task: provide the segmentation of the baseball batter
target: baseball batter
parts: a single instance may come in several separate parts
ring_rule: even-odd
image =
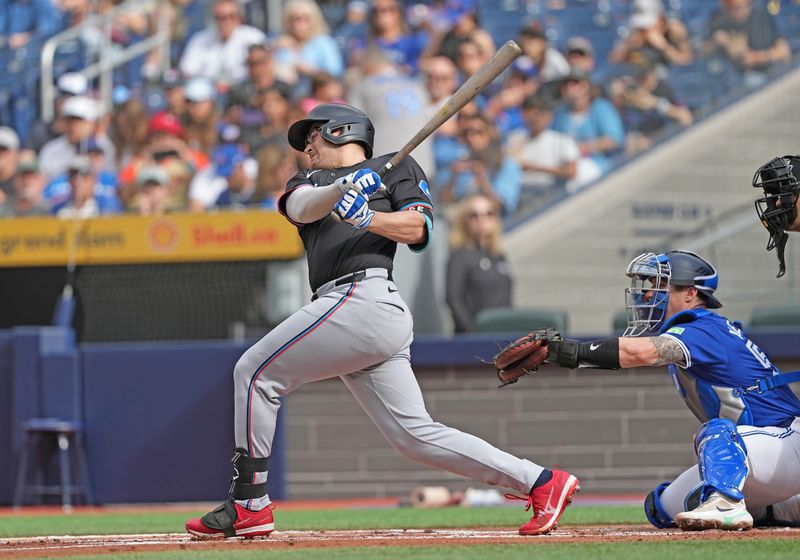
[[[497,449],[481,439],[435,422],[429,415],[410,364],[409,346],[412,340],[412,318],[391,277],[396,243],[406,243],[413,251],[424,251],[433,230],[433,211],[426,179],[419,165],[409,157],[386,175],[386,183],[371,169],[381,169],[390,156],[372,158],[374,129],[367,115],[350,105],[322,104],[288,129],[289,144],[309,155],[313,169],[294,176],[279,202],[279,209],[298,229],[306,250],[313,295],[308,303],[244,353],[235,366],[235,434],[234,473],[229,500],[201,518],[188,521],[185,528],[199,537],[267,536],[275,526],[265,483],[280,398],[309,382],[338,376],[393,447],[410,459],[488,484],[508,487],[523,496],[535,515],[518,530],[526,536],[551,532],[578,487],[578,479],[563,471],[546,469]]]
[[[680,395],[692,412],[702,423],[694,439],[699,464],[682,473],[675,481],[660,484],[646,498],[645,511],[652,524],[660,528],[677,526],[685,530],[722,529],[748,529],[755,525],[794,525],[800,523],[800,382],[800,372],[781,373],[762,350],[744,335],[741,325],[713,312],[723,305],[715,296],[719,276],[713,266],[700,256],[683,250],[662,254],[645,253],[634,259],[626,269],[632,285],[626,292],[629,325],[624,336],[583,343],[550,335],[546,345],[546,361],[570,368],[582,367],[611,369],[667,365]]]
[[[800,170],[800,156],[786,156],[774,158],[757,169],[753,178],[752,185],[763,190],[765,197],[756,200],[755,207],[760,220],[770,234],[770,239],[767,246],[767,251],[775,249],[779,260],[779,278],[785,274],[785,265],[784,252],[788,237],[787,231],[800,231],[800,216],[797,211],[800,204],[800,182],[796,173]]]

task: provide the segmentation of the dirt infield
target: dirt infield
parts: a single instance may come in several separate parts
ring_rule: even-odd
[[[425,546],[461,544],[508,544],[539,543],[655,541],[674,540],[709,539],[800,538],[800,529],[772,528],[742,532],[710,531],[691,533],[674,530],[658,530],[648,526],[585,526],[560,528],[546,536],[534,537],[521,537],[511,529],[370,530],[330,531],[276,531],[269,538],[210,540],[198,540],[183,534],[163,534],[37,537],[0,539],[0,556],[4,558],[27,558],[44,555],[57,556],[143,552],[222,549],[239,550],[330,547],[387,546]]]

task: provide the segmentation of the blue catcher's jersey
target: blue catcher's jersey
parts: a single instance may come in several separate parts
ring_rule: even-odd
[[[786,427],[790,425],[800,413],[800,401],[788,384],[763,392],[740,390],[753,386],[760,380],[782,374],[759,348],[742,333],[741,325],[705,309],[684,311],[673,316],[661,329],[661,336],[666,336],[678,342],[684,350],[687,362],[686,369],[670,364],[669,369],[679,393],[695,416],[702,422],[715,418],[728,418],[739,425]]]

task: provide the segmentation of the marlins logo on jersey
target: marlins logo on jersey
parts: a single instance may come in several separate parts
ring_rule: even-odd
[[[429,200],[432,200],[428,184],[425,180],[421,180],[419,183],[419,187]]]

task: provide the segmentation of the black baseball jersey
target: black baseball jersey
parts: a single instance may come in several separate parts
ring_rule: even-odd
[[[397,243],[380,235],[356,228],[345,222],[337,222],[328,215],[322,219],[308,224],[293,223],[297,226],[307,254],[310,286],[315,291],[322,285],[347,274],[370,268],[385,268],[391,272]],[[383,180],[386,189],[374,193],[368,202],[370,210],[382,212],[405,211],[419,211],[425,216],[427,225],[427,237],[421,244],[409,246],[412,251],[423,251],[427,245],[433,225],[433,208],[428,184],[423,169],[410,157],[406,157],[399,165],[387,173]],[[279,211],[291,221],[286,212],[286,200],[294,189],[304,185],[317,186],[329,185],[339,178],[363,168],[369,168],[377,172],[394,154],[388,154],[348,167],[326,170],[313,170],[300,172],[288,181],[286,190],[278,202]]]

